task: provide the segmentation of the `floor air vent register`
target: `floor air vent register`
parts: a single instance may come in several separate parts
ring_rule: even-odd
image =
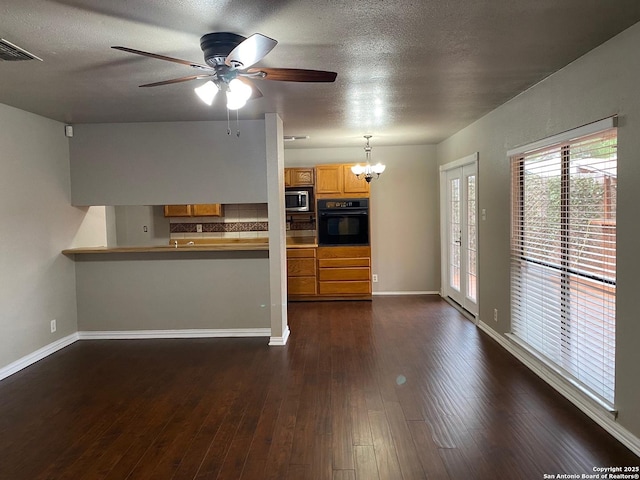
[[[6,40],[0,38],[0,60],[5,61],[13,61],[36,60],[42,61],[42,59],[21,48]]]

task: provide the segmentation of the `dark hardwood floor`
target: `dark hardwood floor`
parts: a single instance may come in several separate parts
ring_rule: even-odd
[[[437,296],[377,297],[372,302],[298,303],[289,305],[290,341],[286,347],[267,347],[267,338],[115,341],[80,341],[0,382],[0,476],[1,480],[68,479],[332,479],[336,480],[411,479],[542,479],[544,474],[589,474],[594,466],[628,466],[640,464],[640,459],[607,434]]]

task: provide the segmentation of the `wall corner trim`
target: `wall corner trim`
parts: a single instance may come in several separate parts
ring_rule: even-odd
[[[290,330],[288,326],[288,325],[283,333],[282,337],[273,337],[273,335],[270,339],[269,346],[285,346],[287,343],[288,339],[290,335]]]
[[[77,332],[53,342],[17,360],[0,369],[0,380],[10,376],[27,367],[68,346],[79,340],[79,336]]]
[[[590,418],[628,448],[636,455],[640,456],[640,439],[616,422],[611,416],[597,408],[589,402],[583,399],[581,395],[569,388],[557,378],[538,365],[536,361],[526,355],[510,341],[491,328],[485,323],[479,320],[477,327],[485,333],[511,354],[533,372],[578,408]]]

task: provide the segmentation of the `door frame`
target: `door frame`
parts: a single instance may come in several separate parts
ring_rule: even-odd
[[[440,294],[442,298],[448,298],[445,294],[445,286],[448,281],[448,227],[447,223],[448,211],[448,202],[447,200],[448,184],[446,180],[447,172],[451,170],[461,168],[470,165],[475,165],[476,177],[476,242],[477,248],[479,248],[478,241],[479,213],[478,202],[478,189],[479,181],[478,162],[479,152],[475,153],[443,165],[439,166],[440,196],[440,240],[441,262],[441,279]],[[479,263],[476,259],[476,313],[468,312],[473,318],[474,323],[478,324],[479,318],[478,312],[479,308]],[[462,271],[460,281],[462,286],[463,279]],[[466,291],[462,294],[466,296]]]

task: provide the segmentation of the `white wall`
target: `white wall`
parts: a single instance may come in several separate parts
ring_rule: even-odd
[[[283,196],[273,192],[268,195],[268,186],[279,188],[278,178],[282,176],[282,127],[276,114],[267,114],[268,120],[241,121],[241,138],[226,135],[226,122],[188,122],[76,125],[71,143],[71,189],[73,203],[115,205],[118,244],[167,244],[169,222],[162,217],[162,207],[146,207],[142,205],[198,203],[271,203],[276,214],[283,203]],[[147,254],[137,255],[76,256],[78,323],[81,331],[267,328],[275,325],[275,335],[281,337],[286,326],[286,311],[282,305],[273,305],[269,297],[281,297],[282,282],[270,282],[270,262],[278,262],[271,249],[271,256],[264,252],[253,253],[203,254],[193,257],[192,253],[181,252],[175,256]],[[271,218],[270,245],[284,244],[284,214]],[[142,226],[147,224],[150,231],[142,233]],[[274,314],[279,306],[280,314]]]
[[[83,220],[77,231],[75,236],[72,241],[70,248],[82,247],[105,246],[109,244],[107,209],[105,206],[93,206],[91,207],[80,207],[79,210],[84,211],[85,215]]]
[[[509,245],[510,237],[510,167],[506,152],[512,148],[616,114],[620,117],[618,134],[617,287],[617,337],[615,402],[619,412],[618,423],[638,437],[640,433],[640,386],[637,369],[640,364],[640,323],[638,319],[640,308],[639,282],[640,260],[637,247],[640,230],[637,212],[640,200],[640,97],[638,90],[640,83],[640,23],[632,27],[438,145],[438,163],[443,164],[479,151],[479,209],[486,209],[486,219],[479,224],[480,319],[501,335],[510,331]],[[493,322],[493,308],[499,310],[498,323]]]
[[[378,274],[379,283],[373,284],[373,293],[436,292],[440,290],[440,277],[438,191],[438,168],[436,160],[436,147],[431,145],[384,147],[376,147],[372,139],[372,161],[385,163],[386,169],[379,179],[372,179],[370,209],[371,220],[372,272]],[[347,148],[285,149],[285,167],[306,166],[328,163],[362,163],[365,159],[364,148]]]
[[[83,124],[74,126],[74,137],[70,139],[71,169],[71,196],[73,205],[154,205],[196,203],[262,203],[267,201],[265,145],[265,120],[242,120],[240,124],[241,138],[226,133],[226,122],[179,122],[112,124]]]
[[[78,331],[111,331],[217,329],[251,329],[270,328],[270,307],[269,264],[267,252],[181,252],[80,255],[76,258],[78,318]]]
[[[69,153],[68,140],[64,135],[63,124],[4,105],[0,104],[0,155],[2,170],[0,177],[0,276],[0,369],[52,342],[75,332],[77,327],[74,262],[59,252],[71,246],[85,218],[87,210],[70,206]],[[97,244],[100,240],[82,231],[83,239],[92,244]],[[57,320],[57,332],[50,334],[50,322],[53,318]]]
[[[114,207],[115,214],[117,246],[158,245],[168,245],[170,240],[170,219],[164,216],[164,207],[160,205],[154,206],[144,205],[142,206],[118,206]],[[144,227],[147,227],[147,232],[144,231]]]

